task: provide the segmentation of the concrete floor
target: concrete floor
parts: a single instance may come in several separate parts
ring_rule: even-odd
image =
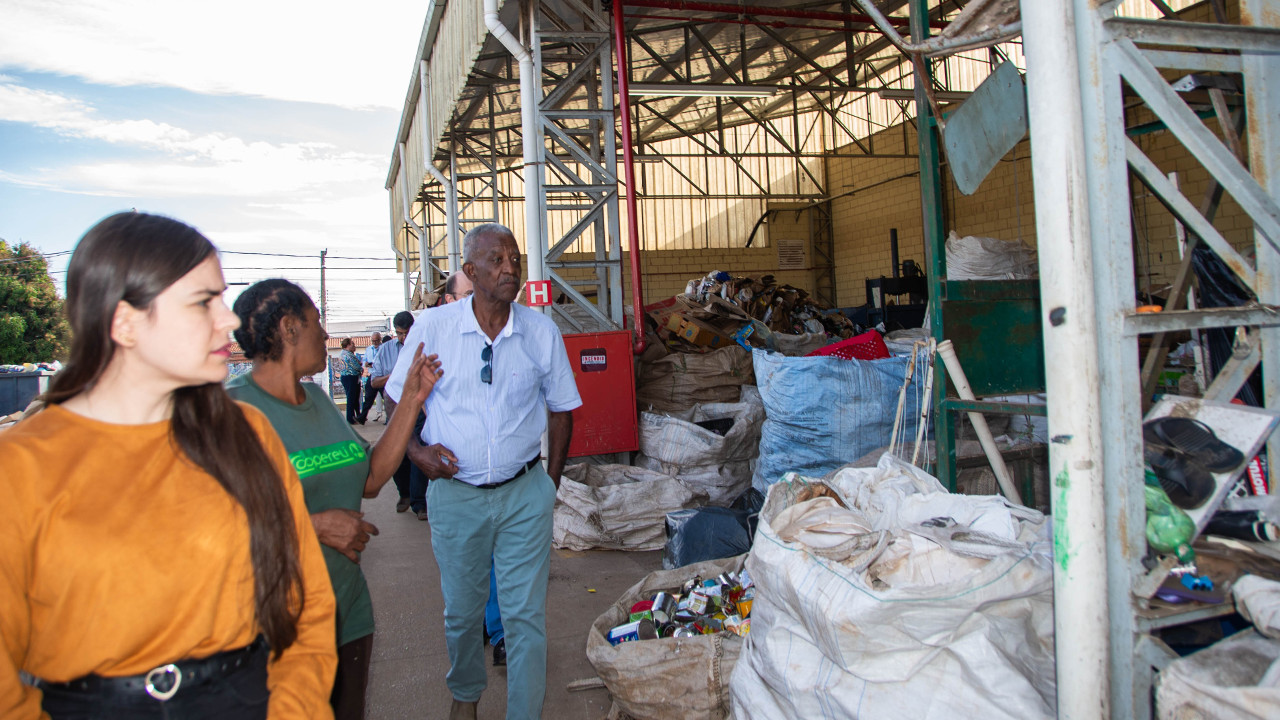
[[[380,528],[380,535],[371,540],[362,558],[362,567],[370,586],[375,613],[376,628],[366,715],[367,720],[398,720],[447,717],[451,699],[444,680],[449,667],[443,631],[443,608],[438,571],[431,549],[429,524],[409,512],[396,514],[394,506],[398,497],[394,484],[388,483],[377,498],[364,500],[365,518]],[[612,701],[604,689],[568,692],[566,684],[596,675],[585,654],[586,634],[592,622],[634,583],[661,566],[661,552],[630,553],[607,551],[572,552],[553,549],[549,582],[547,628],[549,648],[547,688],[543,717],[559,720],[599,720],[607,715]],[[502,718],[505,714],[506,669],[489,667],[489,685],[479,704],[479,718]],[[377,441],[385,427],[372,421],[356,430],[369,441]]]

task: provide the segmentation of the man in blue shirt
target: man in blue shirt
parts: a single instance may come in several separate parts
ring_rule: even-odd
[[[473,297],[421,314],[405,342],[426,342],[425,353],[439,353],[443,373],[426,404],[421,444],[410,442],[410,458],[433,479],[428,492],[433,551],[440,569],[450,670],[446,681],[454,699],[450,718],[474,718],[478,700],[486,684],[481,632],[491,558],[504,622],[508,660],[507,719],[540,718],[546,684],[546,598],[550,560],[553,507],[572,432],[572,410],[582,405],[560,332],[547,316],[514,303],[521,284],[521,253],[509,228],[490,223],[472,229],[464,239],[464,271],[475,287]],[[409,363],[399,362],[386,385],[388,397],[398,398]],[[548,435],[547,468],[539,462],[543,431]]]
[[[401,311],[394,316],[393,323],[395,338],[391,341],[382,344],[370,370],[370,388],[376,391],[384,389],[396,364],[408,333],[414,322],[413,315],[407,311]],[[418,505],[414,509],[415,513],[421,512],[425,516],[425,488],[415,499],[411,482],[411,465],[407,456],[392,476],[399,494],[395,511],[404,512],[410,509],[416,498]],[[388,424],[395,409],[395,404],[390,396],[384,394],[386,420]]]

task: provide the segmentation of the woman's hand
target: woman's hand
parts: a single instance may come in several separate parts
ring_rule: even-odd
[[[400,404],[407,404],[411,407],[421,407],[429,396],[435,384],[443,374],[437,355],[433,354],[424,357],[422,353],[424,345],[420,342],[415,349],[412,363],[406,376]]]
[[[318,538],[321,543],[337,550],[353,562],[359,563],[359,553],[364,550],[371,535],[379,534],[378,528],[372,524],[363,520],[363,513],[342,508],[337,508],[312,514],[311,519]]]

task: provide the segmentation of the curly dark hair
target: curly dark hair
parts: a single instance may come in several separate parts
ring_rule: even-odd
[[[234,331],[234,336],[248,360],[277,360],[282,356],[284,344],[279,331],[281,321],[288,316],[304,319],[307,309],[314,307],[313,301],[301,287],[287,280],[278,278],[264,280],[251,285],[238,296],[231,308],[240,319],[240,327]]]

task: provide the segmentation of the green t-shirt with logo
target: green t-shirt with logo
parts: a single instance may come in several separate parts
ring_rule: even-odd
[[[283,442],[302,484],[308,511],[312,514],[336,508],[360,511],[365,482],[370,468],[368,443],[357,435],[337,408],[317,384],[304,382],[306,397],[301,405],[291,405],[265,392],[247,373],[227,381],[226,388],[234,399],[253,405],[264,413]],[[374,633],[374,619],[368,586],[359,566],[334,549],[322,544],[322,549],[337,602],[337,641],[339,646]]]

